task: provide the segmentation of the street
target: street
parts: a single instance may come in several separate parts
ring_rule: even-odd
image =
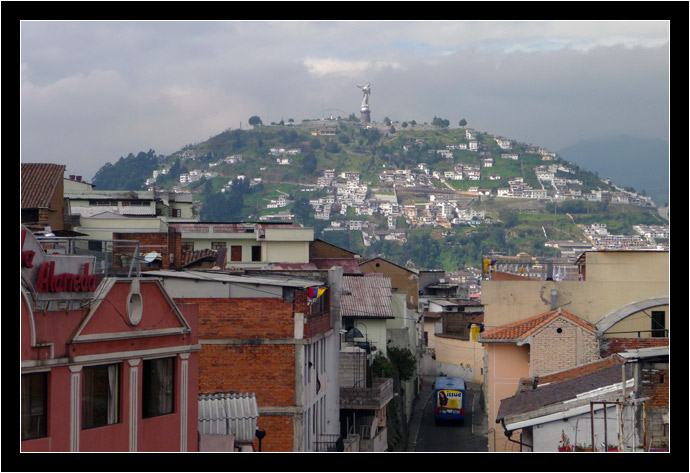
[[[463,424],[441,423],[437,426],[434,420],[434,401],[431,389],[432,378],[428,378],[418,400],[415,409],[422,410],[414,417],[418,424],[413,432],[411,442],[412,451],[417,452],[488,452],[488,446],[480,400],[480,391],[476,389],[466,389],[466,418]]]

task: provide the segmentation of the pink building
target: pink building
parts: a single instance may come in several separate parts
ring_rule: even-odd
[[[20,230],[21,244],[21,433],[20,448],[21,452],[116,451],[198,451],[197,423],[198,411],[198,379],[197,308],[195,304],[175,305],[157,278],[141,280],[137,277],[104,276],[95,268],[103,266],[96,256],[85,256],[56,251],[54,246],[38,240],[23,225]]]

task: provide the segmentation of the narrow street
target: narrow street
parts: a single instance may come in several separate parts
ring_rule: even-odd
[[[488,452],[488,445],[486,419],[482,409],[480,386],[472,383],[467,383],[466,400],[466,418],[463,424],[442,423],[437,426],[434,420],[434,402],[432,386],[434,377],[425,377],[424,386],[416,403],[411,422],[411,431],[408,451],[419,452]]]

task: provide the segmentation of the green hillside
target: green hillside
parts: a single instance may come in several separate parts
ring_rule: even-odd
[[[186,186],[201,203],[201,219],[208,221],[258,220],[259,216],[276,213],[280,210],[291,210],[303,224],[315,227],[315,236],[367,256],[383,254],[392,261],[402,265],[411,260],[421,267],[451,270],[466,266],[478,266],[482,253],[497,251],[509,254],[524,252],[536,256],[553,256],[553,250],[545,247],[545,231],[550,240],[583,240],[583,235],[577,224],[606,223],[610,229],[628,231],[636,223],[663,224],[654,208],[597,202],[567,201],[555,204],[536,200],[493,197],[472,201],[471,207],[486,214],[492,224],[463,225],[451,228],[407,228],[404,219],[399,218],[399,227],[407,231],[407,244],[380,240],[367,247],[363,247],[361,231],[323,231],[329,221],[316,220],[308,200],[327,196],[327,189],[312,189],[325,169],[334,169],[337,175],[343,172],[359,172],[361,182],[384,193],[393,191],[391,185],[380,182],[379,175],[384,170],[406,169],[419,174],[418,166],[422,163],[442,176],[459,164],[479,167],[484,159],[493,158],[493,167],[482,170],[481,180],[455,180],[444,183],[432,178],[434,188],[464,191],[472,187],[493,190],[507,187],[510,179],[521,178],[525,184],[536,189],[542,189],[533,169],[544,164],[555,164],[564,167],[556,176],[579,182],[574,187],[583,194],[596,190],[613,190],[612,186],[601,181],[598,176],[554,156],[548,162],[532,147],[514,140],[509,151],[501,149],[493,135],[475,131],[479,152],[461,148],[469,144],[465,128],[441,128],[426,124],[403,123],[375,124],[371,127],[363,127],[355,120],[305,121],[297,125],[258,126],[250,130],[228,130],[203,142],[188,145],[171,155],[158,157],[158,169],[166,169],[168,174],[159,176],[155,185],[170,188],[179,184],[179,175],[196,170],[216,173],[216,177],[202,178]],[[97,174],[99,189],[119,188],[126,176],[128,186],[135,187],[131,174],[134,156],[130,155],[113,165],[109,164]],[[368,219],[379,224],[380,230],[388,227],[385,218],[377,214],[371,217],[356,217],[350,208],[347,215],[333,214],[330,220]],[[268,210],[265,205],[282,194],[289,196],[292,202],[288,208]],[[408,195],[398,192],[399,204],[424,201],[424,194]],[[225,157],[242,155],[242,161],[235,164],[223,162]],[[145,180],[152,176],[139,173],[139,188],[144,188]],[[278,156],[292,159],[289,165],[277,164]],[[149,165],[154,152],[138,156]],[[504,153],[519,154],[519,160],[504,159]],[[234,179],[235,185],[223,194],[219,191]],[[450,159],[437,152],[450,148]],[[288,155],[287,150],[300,150]]]

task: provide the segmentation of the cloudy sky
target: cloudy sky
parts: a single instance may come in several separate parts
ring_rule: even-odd
[[[135,21],[24,21],[20,25],[21,160],[25,162],[53,162],[67,165],[67,173],[81,175],[89,181],[101,166],[132,153],[153,149],[159,154],[170,154],[190,143],[201,142],[225,130],[248,127],[248,118],[257,114],[264,123],[313,118],[331,114],[358,114],[362,95],[357,85],[371,83],[371,120],[431,122],[435,116],[448,119],[454,128],[463,117],[472,128],[557,151],[582,140],[620,134],[669,139],[670,22],[666,21],[533,21],[334,21]]]

